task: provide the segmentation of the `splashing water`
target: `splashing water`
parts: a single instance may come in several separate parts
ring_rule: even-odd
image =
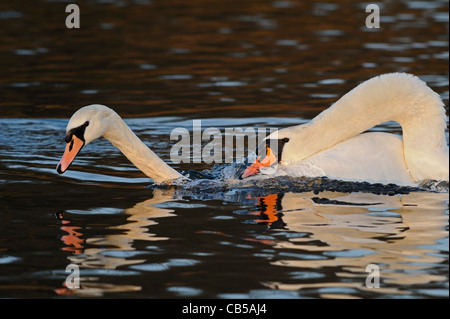
[[[189,172],[184,175],[189,179],[181,179],[163,184],[158,186],[152,185],[151,187],[173,188],[184,189],[193,192],[202,192],[206,191],[213,192],[222,192],[232,190],[249,190],[260,195],[271,193],[286,192],[307,192],[312,191],[316,193],[324,191],[330,191],[350,193],[351,192],[359,192],[388,195],[403,194],[419,191],[428,191],[442,193],[449,192],[449,181],[424,180],[416,186],[401,186],[394,184],[388,184],[335,180],[324,176],[316,177],[294,177],[286,175],[277,175],[277,167],[274,167],[267,171],[243,180],[239,178],[244,169],[248,166],[248,161],[244,161],[228,164],[216,165],[209,170],[205,170],[201,172]]]

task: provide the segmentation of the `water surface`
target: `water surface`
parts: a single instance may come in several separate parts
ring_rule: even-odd
[[[189,297],[220,298],[304,298],[445,297],[448,293],[448,194],[403,187],[372,185],[353,190],[319,179],[303,181],[278,179],[267,184],[247,184],[222,187],[216,182],[202,181],[175,188],[157,188],[105,140],[100,140],[87,146],[68,172],[60,177],[54,171],[63,147],[54,141],[62,141],[66,120],[42,119],[0,119],[3,128],[2,145],[11,144],[3,148],[0,158],[3,208],[0,215],[2,228],[0,285],[2,296],[13,297],[137,297],[166,298]],[[170,143],[164,138],[172,128],[185,122],[184,118],[153,118],[127,119],[128,124],[146,141],[152,141],[152,148],[167,160]],[[81,289],[68,290],[65,286],[66,268],[71,263],[81,268]],[[379,265],[381,272],[381,287],[376,289],[366,287],[366,267],[370,264]],[[269,125],[285,123],[283,119],[274,118]],[[14,132],[21,129],[28,138],[20,138]],[[250,126],[255,119],[244,119]]]
[[[381,28],[377,30],[365,28],[365,5],[357,1],[200,1],[80,1],[81,28],[69,30],[64,26],[66,1],[13,1],[0,3],[0,202],[0,297],[25,298],[296,298],[448,298],[448,194],[429,189],[415,189],[366,185],[349,185],[323,179],[297,180],[281,179],[238,187],[212,187],[208,182],[177,188],[157,188],[106,140],[99,140],[86,147],[65,175],[57,175],[55,168],[64,149],[64,131],[69,117],[81,106],[99,102],[115,109],[146,144],[177,170],[213,170],[213,164],[171,164],[170,159],[170,132],[177,127],[192,129],[192,119],[202,119],[203,127],[268,127],[280,128],[307,122],[357,84],[379,74],[389,72],[411,72],[421,77],[448,103],[448,1],[396,1],[381,5]],[[81,288],[70,290],[65,285],[67,265],[79,265],[81,273]],[[380,288],[367,288],[367,265],[376,264],[380,270]],[[401,134],[401,127],[390,121],[372,130]]]

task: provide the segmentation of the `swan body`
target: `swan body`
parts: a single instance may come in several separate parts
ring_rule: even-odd
[[[304,160],[281,165],[276,175],[289,175],[295,177],[299,177],[304,176],[309,177],[326,176],[333,179],[352,181],[366,181],[386,184],[393,183],[399,185],[410,185],[413,183],[404,159],[402,149],[403,145],[401,136],[387,133],[375,132],[369,133],[361,134],[337,144],[333,147],[320,152]],[[348,158],[351,153],[351,160]]]
[[[439,96],[417,77],[410,74],[400,73],[392,73],[378,76],[360,84],[308,123],[279,130],[268,136],[266,140],[275,139],[288,141],[278,151],[279,167],[277,175],[306,176],[326,176],[334,179],[414,185],[424,180],[449,180],[449,150],[445,135],[446,119],[444,106]],[[371,128],[386,121],[396,121],[402,126],[403,137],[386,133],[362,133]],[[262,165],[258,160],[242,174],[242,178],[256,174]]]

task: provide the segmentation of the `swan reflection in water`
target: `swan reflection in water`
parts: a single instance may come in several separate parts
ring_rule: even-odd
[[[264,282],[267,287],[286,290],[293,290],[330,287],[346,287],[374,291],[365,286],[366,266],[372,264],[379,266],[382,285],[376,292],[400,294],[409,292],[399,290],[398,286],[405,285],[423,284],[435,281],[446,281],[445,277],[428,273],[430,266],[445,261],[433,247],[440,240],[448,237],[448,232],[445,227],[448,223],[448,194],[420,192],[413,192],[407,195],[393,196],[358,193],[344,194],[340,193],[324,193],[320,196],[314,195],[287,193],[279,196],[275,202],[272,194],[259,200],[268,204],[259,206],[266,209],[259,213],[269,216],[267,220],[269,225],[274,223],[273,219],[275,211],[282,216],[283,223],[289,231],[306,234],[273,243],[275,249],[296,250],[305,254],[304,258],[281,258],[270,263],[274,265],[302,269],[328,269],[343,281],[336,282],[305,283],[297,282]]]
[[[409,294],[407,286],[446,281],[443,276],[432,273],[431,268],[445,260],[444,254],[438,247],[448,236],[448,193],[416,192],[392,196],[367,193],[344,193],[324,191],[318,194],[312,192],[269,194],[262,196],[243,195],[239,192],[214,194],[215,198],[247,205],[246,211],[239,210],[240,215],[247,215],[253,223],[266,225],[259,234],[245,234],[247,240],[260,243],[260,250],[266,250],[269,245],[275,251],[274,255],[261,260],[269,267],[275,267],[293,274],[317,272],[326,273],[326,277],[317,281],[293,275],[291,279],[283,281],[266,280],[262,277],[260,283],[266,287],[283,290],[325,289],[320,297],[354,297],[355,293],[367,292],[385,294]],[[100,238],[96,236],[87,237],[83,235],[83,229],[74,222],[63,218],[61,229],[68,234],[61,237],[65,250],[73,252],[68,258],[69,263],[78,265],[81,270],[81,289],[70,290],[65,288],[57,289],[59,294],[100,295],[106,292],[140,291],[142,287],[138,285],[123,285],[103,284],[91,279],[90,269],[112,270],[125,267],[135,272],[139,267],[132,266],[149,262],[144,258],[139,258],[139,253],[134,254],[136,241],[164,241],[171,238],[158,235],[158,219],[167,217],[178,218],[176,202],[165,206],[165,203],[183,200],[187,194],[182,190],[166,190],[154,189],[152,198],[139,203],[124,211],[127,216],[126,223],[109,227],[118,231]],[[380,267],[380,288],[372,289],[365,287],[366,268],[371,263]],[[204,193],[194,194],[190,191],[189,198],[204,200]],[[261,232],[272,239],[258,239]],[[213,201],[206,201],[208,206],[218,205]],[[336,293],[333,289],[344,288],[344,292]],[[83,269],[87,275],[83,279]],[[349,295],[344,294],[350,289]]]
[[[166,237],[161,237],[148,231],[148,227],[159,223],[154,219],[175,216],[170,209],[159,208],[156,205],[169,202],[175,200],[170,195],[166,195],[160,190],[154,190],[152,198],[139,203],[123,211],[128,216],[125,224],[114,226],[110,226],[109,229],[119,231],[113,234],[97,237],[86,238],[81,227],[76,225],[71,221],[64,218],[63,213],[59,213],[57,217],[62,224],[61,229],[68,234],[61,236],[61,240],[64,244],[63,251],[69,251],[74,254],[67,257],[70,263],[79,266],[80,269],[116,269],[122,266],[144,263],[147,259],[129,259],[133,254],[125,253],[135,251],[134,245],[135,241],[139,240],[146,241],[157,241],[170,239]],[[68,289],[64,283],[64,288],[56,289],[57,293],[62,295],[66,294],[88,296],[100,296],[107,292],[120,292],[139,291],[142,287],[129,285],[117,285],[103,284],[96,282],[90,282],[83,279],[83,272],[81,272],[81,289]],[[122,252],[115,255],[114,252]],[[109,247],[107,250],[103,247]],[[103,274],[107,274],[106,270]]]

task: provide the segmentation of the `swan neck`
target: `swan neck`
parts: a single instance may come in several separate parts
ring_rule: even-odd
[[[140,170],[149,177],[153,179],[155,183],[160,183],[182,177],[182,175],[168,165],[143,143],[120,117],[120,116],[115,113],[108,119],[108,128],[103,136],[111,142],[116,147]]]

